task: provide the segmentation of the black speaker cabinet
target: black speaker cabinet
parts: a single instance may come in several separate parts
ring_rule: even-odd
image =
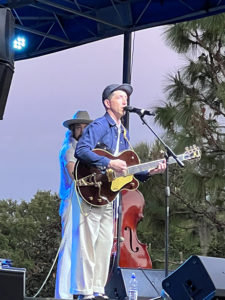
[[[200,300],[221,299],[225,299],[225,258],[219,258],[199,256],[192,256],[187,260],[182,265],[166,278],[163,280],[162,284],[163,288],[167,293],[173,300]]]
[[[14,53],[12,45],[12,41],[14,34],[14,18],[9,8],[0,8],[0,61],[6,62],[9,63],[12,67],[14,64]]]
[[[165,270],[140,269],[122,268],[117,268],[111,275],[105,288],[106,293],[110,299],[117,299],[121,300],[128,297],[129,287],[129,282],[131,278],[132,273],[135,273],[138,283],[138,299],[149,299],[157,297],[160,297],[162,289],[162,281],[165,277]]]
[[[7,100],[10,87],[14,71],[10,64],[4,63],[3,64],[0,60],[0,120],[4,119],[3,118],[4,113]]]
[[[9,268],[2,268],[4,269],[0,269],[0,299],[3,300],[24,300],[25,288],[25,269]]]
[[[14,18],[9,8],[0,8],[0,120],[2,120],[4,113],[8,95],[14,71],[14,53],[12,45],[12,41],[14,34]]]

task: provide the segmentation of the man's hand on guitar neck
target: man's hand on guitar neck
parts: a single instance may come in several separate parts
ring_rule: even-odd
[[[127,165],[126,161],[118,159],[113,159],[112,161],[111,159],[108,165],[108,168],[110,168],[115,171],[119,174],[123,175],[126,174],[127,170]]]
[[[149,169],[149,174],[152,175],[161,174],[165,172],[166,168],[166,160],[164,160],[158,164],[157,168],[151,169]]]
[[[126,161],[118,159],[112,159],[114,160],[110,160],[108,167],[117,173],[117,175],[121,174],[123,176],[127,174],[127,166]],[[166,160],[163,160],[163,161],[159,163],[157,167],[153,169],[148,169],[149,175],[153,175],[160,174],[164,173],[166,169]]]

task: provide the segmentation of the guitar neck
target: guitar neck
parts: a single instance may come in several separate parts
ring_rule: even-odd
[[[135,165],[128,167],[128,174],[131,175],[141,172],[156,168],[161,161],[162,163],[164,159],[160,159],[158,160],[157,160],[140,164],[136,165]],[[185,156],[185,153],[178,155],[179,160],[182,161],[187,160]],[[173,157],[169,157],[168,163],[171,164],[177,163],[176,162],[176,161]]]

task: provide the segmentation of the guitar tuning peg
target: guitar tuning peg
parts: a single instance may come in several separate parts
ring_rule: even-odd
[[[185,147],[185,152],[188,152],[189,151],[189,147]]]

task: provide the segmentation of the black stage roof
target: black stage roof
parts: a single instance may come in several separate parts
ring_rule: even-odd
[[[15,53],[15,60],[27,59],[55,52],[110,37],[161,25],[170,24],[194,19],[220,13],[225,11],[225,0],[0,0],[0,7],[7,7],[11,8],[16,23],[15,28],[15,33],[25,36],[28,40],[27,47],[24,51]]]

